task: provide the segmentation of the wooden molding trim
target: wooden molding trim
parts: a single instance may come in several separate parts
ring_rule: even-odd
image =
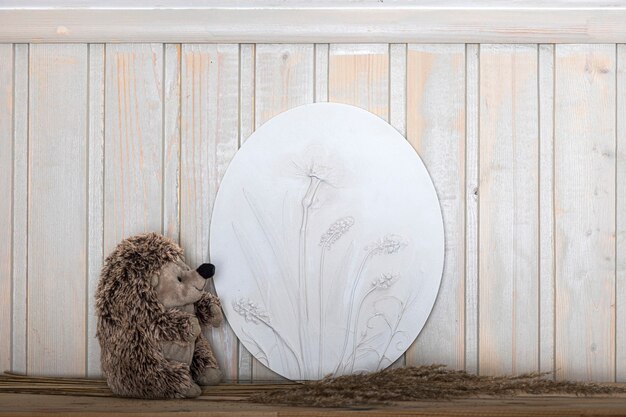
[[[416,6],[404,1],[393,1],[389,4],[364,0],[331,2],[271,1],[243,1],[228,3],[214,1],[188,2],[189,7],[153,6],[144,1],[132,8],[114,1],[105,8],[90,7],[87,1],[60,2],[8,1],[0,9],[0,42],[11,43],[107,42],[230,43],[406,43],[626,43],[626,1],[600,2],[554,0],[548,8],[536,1],[513,1],[506,7],[492,7],[493,1],[485,0],[462,6],[469,1],[446,2],[446,8],[435,2],[425,1]]]

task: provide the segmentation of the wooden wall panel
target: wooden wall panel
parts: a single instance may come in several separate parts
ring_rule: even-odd
[[[12,285],[11,281],[12,277],[12,222],[13,216],[12,205],[13,185],[13,103],[14,49],[12,44],[0,44],[0,195],[4,196],[0,201],[0,236],[4,237],[0,241],[0,318],[0,371],[11,369],[11,338],[12,324],[10,318],[12,314],[12,302],[11,297]]]
[[[83,376],[86,369],[86,318],[87,236],[87,67],[88,57],[87,44],[55,45],[36,44],[31,46],[30,60],[29,123],[29,169],[28,236],[28,373]]]
[[[329,53],[329,44],[315,44],[315,78],[314,82],[315,86],[315,102],[328,102],[328,87]]]
[[[478,307],[479,255],[478,228],[479,162],[479,102],[480,80],[479,56],[480,46],[476,44],[466,44],[466,109],[465,178],[465,300],[465,370],[474,373],[478,373],[478,322],[479,314]]]
[[[0,365],[0,369],[41,374],[100,376],[99,347],[96,339],[93,297],[103,259],[122,238],[144,231],[161,231],[182,244],[192,265],[209,259],[209,219],[219,181],[236,150],[259,125],[281,112],[306,103],[332,101],[357,105],[389,121],[419,152],[433,178],[442,205],[446,237],[446,263],[440,294],[429,320],[413,346],[394,366],[435,362],[488,374],[556,370],[558,378],[626,381],[625,280],[625,147],[626,51],[625,45],[283,44],[156,44],[0,45],[0,194],[0,231],[10,238],[0,241],[0,318]],[[282,379],[252,358],[227,326],[209,334],[227,378],[242,381]],[[70,299],[71,303],[51,304],[52,297]]]
[[[557,378],[613,381],[615,370],[615,190],[615,166],[616,162],[615,147],[616,52],[615,45],[557,45],[555,64],[555,187],[556,305],[556,362]]]
[[[180,215],[179,211],[180,201],[180,188],[181,108],[181,52],[182,46],[178,44],[165,44],[164,49],[164,85],[163,124],[163,199],[162,230],[164,235],[177,242],[180,238]]]
[[[623,324],[626,320],[626,115],[626,44],[619,44],[617,48],[617,62],[616,111],[617,117],[616,158],[616,320],[616,380],[620,382],[626,381],[626,328]]]
[[[255,115],[254,103],[255,103],[255,44],[240,44],[239,66],[239,75],[240,79],[239,90],[239,145],[243,144],[246,139],[251,135],[255,127],[254,119]],[[247,350],[242,343],[238,343],[238,381],[243,382],[252,382],[252,377],[253,356]]]
[[[12,269],[12,335],[11,368],[14,372],[27,373],[27,294],[28,274],[27,270],[28,242],[28,197],[29,193],[28,170],[29,162],[28,158],[29,76],[29,44],[14,45],[14,74],[13,144],[13,194]]]
[[[389,111],[389,123],[402,135],[406,137],[407,113],[407,44],[391,44],[389,47]]]
[[[539,89],[539,215],[539,343],[539,372],[554,372],[554,286],[555,282],[554,269],[554,123],[554,45],[539,45],[538,67]]]
[[[480,45],[480,135],[479,236],[479,369],[481,374],[494,374],[538,371],[538,155],[539,142],[538,137],[537,45]]]
[[[181,72],[181,208],[180,237],[187,261],[192,268],[209,260],[209,230],[212,210],[219,184],[230,161],[238,148],[238,122],[239,50],[237,45],[183,45]],[[222,327],[210,331],[209,337],[225,379],[238,380],[237,338],[226,322]],[[216,265],[216,279],[220,278],[219,265]]]
[[[105,109],[104,226],[104,253],[108,254],[123,239],[138,233],[152,231],[161,231],[162,223],[163,155],[163,44],[106,44],[105,98]]]
[[[441,206],[445,229],[445,262],[443,276],[436,303],[423,330],[406,354],[408,365],[443,363],[454,369],[464,369],[465,363],[465,225],[465,45],[451,44],[447,45],[409,45],[407,62],[407,138],[423,160],[435,185]]]
[[[103,247],[103,221],[104,139],[104,44],[91,44],[89,50],[88,122],[88,199],[87,214],[88,220],[87,231],[88,235],[87,250],[87,324],[86,332],[87,342],[87,376],[100,376],[100,345],[95,336],[97,323],[97,318],[95,314],[95,294],[104,258]]]
[[[328,98],[330,102],[350,104],[364,109],[388,121],[389,117],[389,45],[385,44],[331,44],[329,53]]]
[[[255,83],[255,112],[254,123],[257,128],[274,116],[293,107],[314,102],[315,94],[314,78],[315,74],[315,56],[314,45],[310,44],[293,45],[273,44],[258,44],[256,48]],[[254,359],[253,364],[253,380],[273,380],[284,379]]]

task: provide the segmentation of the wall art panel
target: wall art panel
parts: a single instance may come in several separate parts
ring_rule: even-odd
[[[211,259],[217,268],[215,284],[230,324],[245,347],[265,366],[290,379],[318,379],[329,374],[338,375],[384,368],[393,363],[409,347],[424,325],[434,303],[441,279],[444,253],[443,221],[435,189],[423,163],[407,141],[392,126],[373,114],[349,105],[320,103],[298,107],[280,114],[261,126],[244,144],[233,160],[223,179],[216,199],[211,226]]]

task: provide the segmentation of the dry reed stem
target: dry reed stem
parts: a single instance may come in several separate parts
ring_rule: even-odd
[[[384,405],[399,401],[446,400],[479,396],[513,396],[521,394],[560,394],[589,395],[626,393],[626,387],[605,384],[564,381],[555,381],[545,378],[546,374],[533,373],[516,376],[500,376],[496,377],[472,375],[462,371],[449,370],[440,364],[427,366],[390,369],[368,374],[348,375],[334,378],[328,377],[322,380],[304,383],[294,388],[284,389],[278,388],[274,390],[256,394],[251,397],[251,401],[268,404],[282,404],[321,407],[339,407],[363,405]]]

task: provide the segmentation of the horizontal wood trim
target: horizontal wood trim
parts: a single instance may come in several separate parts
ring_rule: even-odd
[[[514,7],[469,7],[410,6],[399,2],[380,7],[370,3],[359,3],[350,7],[343,2],[338,6],[319,4],[309,6],[254,6],[250,3],[238,6],[181,7],[173,8],[93,8],[74,6],[59,8],[28,7],[0,8],[0,43],[77,42],[148,42],[271,43],[372,43],[377,42],[446,43],[626,43],[626,6],[620,2],[596,7],[581,7],[580,2],[572,2],[571,8],[561,1],[557,7],[522,6]]]

